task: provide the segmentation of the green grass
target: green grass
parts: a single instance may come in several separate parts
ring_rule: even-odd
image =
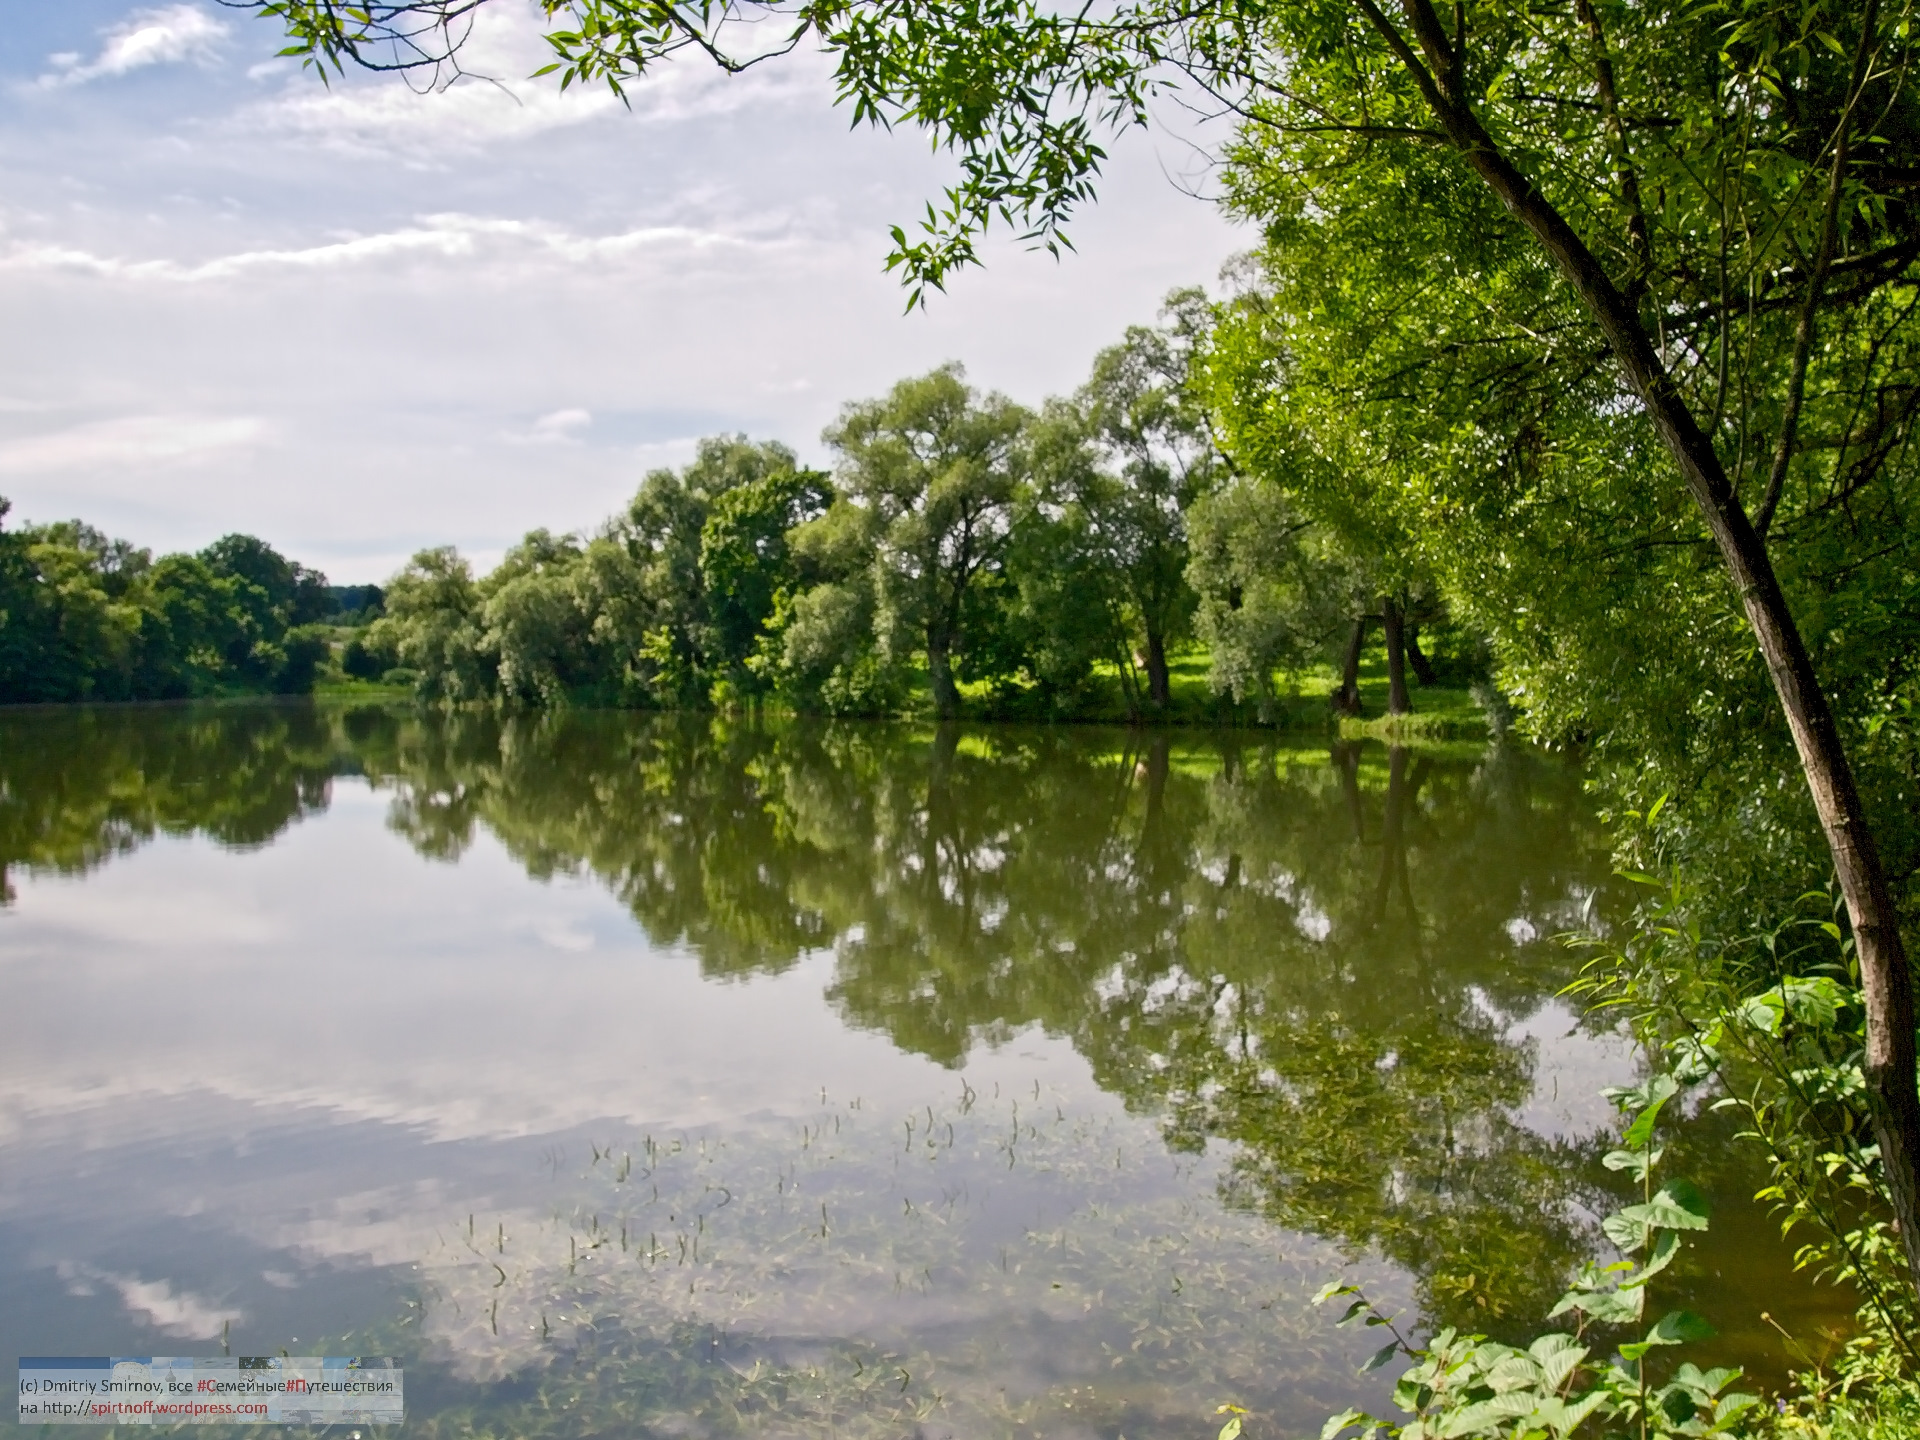
[[[1202,645],[1183,646],[1169,657],[1171,703],[1163,715],[1130,715],[1119,675],[1112,665],[1097,666],[1092,683],[1069,710],[1056,710],[1036,692],[1000,692],[986,682],[961,687],[967,718],[1085,723],[1126,723],[1138,719],[1175,726],[1257,727],[1289,732],[1404,741],[1484,741],[1489,734],[1484,716],[1465,685],[1422,686],[1409,674],[1413,714],[1391,717],[1386,714],[1389,687],[1384,643],[1377,643],[1364,653],[1360,670],[1361,716],[1341,718],[1332,711],[1329,699],[1339,680],[1334,668],[1325,664],[1276,681],[1277,696],[1270,719],[1263,724],[1257,704],[1214,693],[1210,681],[1210,657]],[[924,689],[915,697],[922,710],[930,705]]]
[[[388,685],[380,681],[367,681],[341,675],[329,675],[317,682],[312,693],[316,698],[377,699],[386,700],[411,698],[414,692],[411,686]]]

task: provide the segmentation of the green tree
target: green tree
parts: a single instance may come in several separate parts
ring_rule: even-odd
[[[789,542],[790,532],[824,515],[834,496],[826,474],[795,467],[789,453],[787,466],[723,492],[712,505],[702,529],[699,565],[707,606],[707,664],[717,683],[740,695],[759,695],[770,684],[766,668],[753,665],[783,599],[822,580],[821,568]]]
[[[885,398],[849,404],[824,438],[839,454],[838,480],[852,503],[866,511],[878,549],[875,574],[883,639],[908,636],[925,660],[936,715],[951,718],[960,708],[955,673],[967,655],[969,608],[984,577],[995,576],[1004,557],[1020,460],[1018,443],[1027,414],[1001,395],[978,396],[965,384],[961,367],[949,364],[923,377],[899,382]]]
[[[796,709],[838,715],[870,715],[894,712],[904,700],[908,683],[898,656],[882,646],[877,631],[879,608],[874,571],[877,521],[872,511],[840,495],[822,516],[795,527],[786,540],[798,567],[815,582],[788,595],[776,594],[775,608],[753,664]]]
[[[400,666],[413,672],[419,692],[427,698],[447,700],[480,699],[494,692],[498,674],[481,656],[480,598],[469,564],[450,546],[420,550],[386,586],[387,618],[374,628],[390,631]]]
[[[716,633],[702,557],[709,518],[723,495],[798,470],[794,452],[776,442],[756,443],[739,434],[701,440],[694,460],[680,472],[661,469],[650,473],[610,538],[625,546],[640,574],[638,583],[648,611],[644,643],[646,681],[658,705],[698,706],[708,703],[712,684],[739,661],[725,647],[740,640],[739,628],[744,613],[758,603],[742,589],[722,600],[726,626]],[[745,587],[750,582],[722,559],[728,542],[716,535],[715,565],[729,587]]]
[[[478,650],[494,664],[498,692],[511,699],[553,703],[596,678],[589,633],[592,618],[578,603],[576,582],[585,547],[573,536],[555,536],[542,528],[529,533],[476,588],[480,597]]]
[[[1188,556],[1187,517],[1196,503],[1223,483],[1225,467],[1214,443],[1202,394],[1191,372],[1211,318],[1201,291],[1181,290],[1169,296],[1164,311],[1169,323],[1160,328],[1130,327],[1122,343],[1101,352],[1078,399],[1111,478],[1108,484],[1091,487],[1083,502],[1106,567],[1120,577],[1147,677],[1148,704],[1163,712],[1171,700],[1167,646],[1184,636],[1196,600],[1186,576]]]

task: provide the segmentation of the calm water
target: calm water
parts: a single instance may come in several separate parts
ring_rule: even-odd
[[[1608,900],[1606,848],[1572,771],[1517,754],[1283,748],[1243,736],[684,722],[603,713],[520,720],[269,706],[0,714],[0,1353],[391,1353],[406,1357],[411,1428],[436,1434],[1196,1436],[1228,1399],[1256,1410],[1255,1436],[1307,1432],[1345,1403],[1384,1403],[1384,1384],[1354,1374],[1372,1345],[1306,1303],[1325,1279],[1352,1277],[1413,1322],[1521,1334],[1542,1316],[1613,1202],[1598,1087],[1635,1074],[1632,1051],[1555,999],[1575,962],[1551,937]],[[1718,1354],[1778,1375],[1760,1308],[1807,1335],[1844,1309],[1795,1282],[1734,1145],[1708,1121],[1677,1149],[1722,1205],[1711,1234],[1669,1291],[1722,1325]]]

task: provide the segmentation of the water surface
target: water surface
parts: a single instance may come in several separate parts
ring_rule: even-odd
[[[10,1042],[0,1054],[0,1325],[12,1354],[397,1353],[409,1364],[410,1425],[437,1433],[1196,1435],[1222,1400],[1252,1406],[1265,1434],[1308,1432],[1346,1403],[1384,1404],[1384,1380],[1355,1374],[1380,1337],[1339,1330],[1307,1300],[1330,1277],[1357,1279],[1415,1333],[1445,1322],[1510,1337],[1535,1328],[1616,1201],[1598,1087],[1636,1074],[1631,1049],[1556,998],[1577,962],[1553,937],[1609,903],[1606,846],[1571,768],[1507,750],[1414,752],[1251,735],[713,722],[594,713],[516,718],[270,705],[0,714],[0,983]],[[1670,1289],[1723,1327],[1718,1355],[1779,1375],[1760,1306],[1808,1335],[1844,1308],[1796,1283],[1729,1136],[1705,1120],[1677,1150],[1722,1204],[1712,1232]]]

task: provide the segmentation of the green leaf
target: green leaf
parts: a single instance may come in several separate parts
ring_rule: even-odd
[[[1690,1217],[1687,1221],[1674,1221],[1670,1228],[1704,1230],[1708,1228],[1710,1204],[1705,1194],[1691,1181],[1683,1177],[1675,1177],[1664,1184],[1654,1197],[1653,1204],[1664,1206]]]
[[[1602,1220],[1603,1233],[1622,1251],[1633,1251],[1646,1244],[1650,1236],[1657,1230],[1681,1230],[1702,1231],[1708,1229],[1707,1202],[1697,1187],[1681,1178],[1665,1184],[1648,1203],[1628,1207]]]
[[[1657,1345],[1669,1345],[1701,1341],[1712,1338],[1717,1332],[1709,1322],[1690,1311],[1678,1310],[1667,1313],[1648,1333],[1646,1343]]]
[[[1730,1421],[1746,1411],[1762,1405],[1761,1397],[1742,1392],[1733,1392],[1719,1399],[1714,1408],[1714,1423],[1716,1428],[1722,1428]]]
[[[1325,1423],[1320,1434],[1320,1440],[1332,1440],[1341,1432],[1357,1422],[1372,1419],[1366,1413],[1354,1408],[1349,1408],[1329,1418]]]
[[[1382,1367],[1392,1360],[1399,1349],[1398,1341],[1385,1345],[1375,1352],[1361,1368],[1360,1373],[1364,1375]]]
[[[1670,1230],[1659,1232],[1648,1260],[1632,1278],[1624,1282],[1621,1288],[1635,1288],[1644,1286],[1649,1280],[1669,1266],[1680,1250],[1680,1238],[1677,1232]]]
[[[1542,1397],[1516,1393],[1472,1403],[1445,1419],[1434,1433],[1443,1440],[1488,1432],[1496,1429],[1502,1422],[1523,1419],[1534,1414]]]
[[[1604,1389],[1596,1388],[1572,1403],[1553,1397],[1542,1401],[1534,1413],[1536,1417],[1548,1425],[1559,1437],[1568,1435],[1604,1406],[1608,1405],[1611,1398]]]
[[[1658,1164],[1664,1154],[1663,1146],[1648,1150],[1613,1150],[1603,1157],[1602,1164],[1610,1170],[1628,1172],[1637,1180],[1644,1182],[1651,1169]]]
[[[1596,1324],[1625,1324],[1637,1322],[1643,1313],[1645,1291],[1637,1288],[1597,1291],[1572,1291],[1563,1296],[1550,1313],[1551,1318],[1571,1310],[1578,1310]]]
[[[1563,1332],[1551,1332],[1534,1340],[1528,1351],[1540,1368],[1543,1386],[1546,1390],[1557,1392],[1588,1353],[1588,1347]]]

